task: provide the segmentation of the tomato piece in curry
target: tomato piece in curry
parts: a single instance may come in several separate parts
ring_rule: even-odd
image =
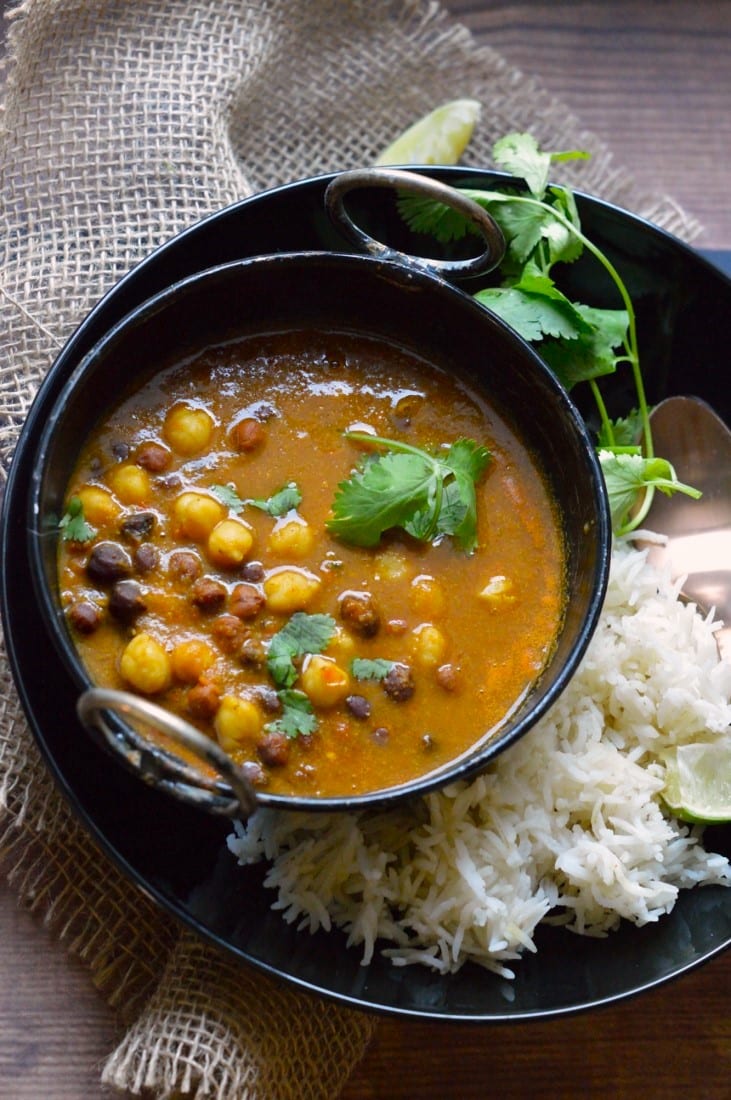
[[[86,529],[68,528],[58,555],[62,603],[78,650],[94,682],[141,693],[181,715],[219,742],[259,786],[276,793],[323,797],[347,796],[393,787],[440,769],[495,733],[527,696],[550,659],[564,608],[564,551],[560,521],[543,473],[516,434],[480,389],[393,345],[349,334],[303,331],[244,340],[208,350],[146,382],[95,428],[82,450],[66,495]],[[393,527],[371,548],[351,545],[327,531],[336,490],[368,456],[363,444],[345,435],[349,429],[398,440],[433,453],[463,437],[488,448],[491,461],[477,483],[477,546],[471,554],[446,535],[424,543]]]

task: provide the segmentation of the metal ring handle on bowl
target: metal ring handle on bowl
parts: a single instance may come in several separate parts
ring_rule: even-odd
[[[429,177],[400,169],[380,168],[368,168],[342,172],[329,183],[324,196],[325,207],[332,221],[352,241],[377,258],[395,260],[407,266],[415,266],[433,273],[450,276],[473,276],[487,273],[497,267],[503,258],[506,245],[502,232],[494,219],[482,206],[455,188]],[[346,211],[344,203],[345,195],[354,190],[374,187],[404,191],[445,205],[463,216],[476,230],[486,246],[480,254],[463,259],[441,260],[417,256],[397,250],[374,238],[357,225]]]
[[[247,776],[216,743],[185,720],[146,699],[124,691],[91,687],[82,693],[77,702],[77,713],[82,722],[103,746],[122,756],[124,763],[147,783],[199,808],[228,817],[247,818],[257,806],[256,791]],[[129,724],[116,730],[109,724],[108,711],[126,719],[135,718],[167,736],[214,769],[220,778],[212,779],[163,748],[152,743]]]

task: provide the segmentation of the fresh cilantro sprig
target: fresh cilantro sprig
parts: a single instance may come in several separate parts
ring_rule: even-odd
[[[327,647],[335,632],[336,627],[335,620],[327,614],[310,614],[298,612],[292,616],[284,627],[270,639],[267,657],[267,668],[278,690],[277,694],[282,708],[281,714],[267,726],[268,731],[285,733],[288,738],[295,738],[301,734],[311,734],[317,727],[317,720],[310,702],[306,694],[293,688],[298,672],[295,662],[297,658],[310,654],[320,653]]]
[[[701,495],[699,491],[680,482],[671,463],[661,457],[645,458],[635,448],[624,450],[599,450],[599,458],[606,484],[613,526],[622,526],[640,493],[650,490],[670,495],[679,491],[696,499]]]
[[[379,681],[385,679],[388,674],[394,666],[396,662],[383,658],[354,658],[351,662],[351,673],[358,681],[369,680]]]
[[[236,514],[241,513],[245,507],[246,501],[241,498],[233,485],[229,484],[214,484],[210,486],[210,490],[217,499],[227,508]]]
[[[241,498],[233,485],[227,484],[215,484],[211,486],[211,492],[228,508],[236,514],[241,513],[247,505],[254,507],[265,512],[274,518],[278,518],[297,508],[303,499],[298,486],[295,482],[290,482],[268,498]]]
[[[263,511],[273,517],[280,517],[297,508],[303,499],[296,482],[290,482],[267,499],[249,499],[246,503]]]
[[[281,732],[291,739],[296,739],[300,734],[305,735],[313,733],[317,727],[317,721],[311,702],[304,692],[291,689],[282,689],[277,693],[282,707],[281,714],[266,727],[271,732]]]
[[[600,419],[598,454],[610,499],[615,533],[626,534],[640,526],[649,511],[655,490],[698,497],[698,491],[680,482],[670,464],[654,455],[650,416],[640,364],[635,311],[628,289],[612,262],[583,232],[574,195],[568,187],[548,184],[550,168],[555,162],[589,158],[583,150],[552,152],[541,150],[532,134],[514,133],[501,138],[493,147],[494,162],[525,182],[528,194],[511,187],[504,191],[465,189],[466,194],[490,212],[506,237],[506,254],[500,269],[502,285],[481,290],[474,296],[527,340],[540,346],[540,353],[567,390],[584,381],[592,391]],[[585,251],[594,256],[610,277],[619,295],[620,309],[599,309],[571,300],[559,290],[551,275],[554,264],[575,262]],[[431,234],[444,243],[461,238],[472,229],[464,217],[440,204],[406,194],[400,201],[401,212],[413,230]],[[613,421],[608,414],[597,379],[615,372],[622,363],[630,366],[638,404],[630,419],[635,434],[629,439],[626,420]]]
[[[332,516],[327,525],[332,533],[346,542],[365,547],[376,545],[386,530],[399,527],[420,541],[433,541],[442,536],[452,536],[462,549],[471,554],[477,543],[477,511],[475,486],[490,460],[489,450],[471,440],[459,439],[437,456],[410,444],[357,431],[348,431],[345,438],[383,448],[386,453],[369,459],[346,480],[339,484],[332,506]]]
[[[336,624],[332,616],[325,614],[309,614],[296,611],[281,630],[272,637],[269,643],[267,658],[268,670],[277,688],[290,688],[297,677],[297,670],[294,664],[296,658],[310,654],[322,653],[331,640],[336,630]]]
[[[96,533],[96,529],[85,520],[83,501],[77,496],[72,496],[69,501],[65,512],[59,523],[59,527],[63,540],[84,543],[90,541]]]

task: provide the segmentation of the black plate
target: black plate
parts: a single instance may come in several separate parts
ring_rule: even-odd
[[[48,410],[73,367],[104,331],[136,305],[177,278],[227,260],[260,253],[309,249],[349,250],[323,214],[322,198],[329,176],[266,192],[211,216],[162,247],[125,278],[99,304],[67,344],[41,388],[23,429],[7,485],[0,548],[4,565],[0,591],[5,632],[13,672],[34,735],[61,790],[86,827],[130,879],[198,933],[238,957],[309,990],[361,1008],[403,1015],[470,1021],[508,1021],[562,1014],[617,1000],[677,976],[731,946],[731,890],[712,887],[683,892],[673,912],[657,924],[638,929],[628,925],[605,940],[584,939],[551,928],[537,930],[538,953],[517,963],[517,978],[510,983],[469,964],[454,976],[441,977],[417,967],[397,968],[379,958],[362,968],[358,949],[347,949],[341,933],[299,934],[269,910],[275,895],[262,887],[263,868],[239,868],[223,844],[230,826],[151,791],[109,761],[76,722],[74,692],[57,665],[51,646],[29,604],[31,588],[23,528],[33,449]],[[699,394],[731,422],[731,400],[727,380],[727,324],[731,311],[731,280],[693,251],[642,220],[596,200],[579,199],[584,228],[617,264],[638,307],[640,338],[651,401],[675,392]],[[363,198],[362,222],[376,236],[418,252],[421,246],[396,223],[386,200]],[[570,270],[570,279],[594,305],[614,305],[601,272],[583,260]],[[458,185],[485,188],[495,181],[495,174],[455,169],[430,169],[430,173]],[[708,846],[731,855],[731,826],[707,831]],[[609,403],[620,410],[628,396],[615,384]]]

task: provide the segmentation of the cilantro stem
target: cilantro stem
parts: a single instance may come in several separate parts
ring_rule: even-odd
[[[423,460],[425,457],[431,458],[428,453],[418,447],[414,446],[402,441],[377,436],[370,433],[356,430],[347,430],[344,434],[345,438],[369,444],[377,444],[389,450],[411,454]]]
[[[662,484],[658,482],[657,485],[653,484],[645,487],[641,504],[633,516],[624,524],[618,529],[617,534],[621,536],[628,534],[639,527],[646,517],[649,511],[653,501],[656,487],[663,488]],[[674,491],[679,488],[678,484],[674,483]]]
[[[595,400],[599,413],[602,425],[604,431],[609,445],[614,449],[616,446],[614,428],[611,420],[608,414],[604,400],[596,380],[592,378],[589,381],[590,388]]]
[[[555,208],[539,200],[520,197],[519,201],[538,206],[550,214],[568,231],[573,234],[606,270],[619,293],[628,317],[627,337],[625,341],[626,361],[630,363],[637,398],[644,446],[645,458],[650,459],[654,457],[654,450],[648,405],[640,366],[634,305],[624,282],[614,266],[602,250],[597,247],[588,237]],[[641,503],[633,517],[624,524],[618,533],[624,535],[638,528],[650,511],[655,492],[655,485],[645,487]],[[591,380],[591,387],[608,439],[614,442],[614,432],[604,403],[595,380]]]
[[[632,300],[622,278],[606,255],[588,238],[557,211],[550,207],[545,207],[566,227],[578,238],[592,255],[601,263],[612,279],[621,297],[628,316],[628,331],[626,343],[627,360],[630,364],[637,397],[642,426],[642,432],[645,449],[645,457],[652,458],[654,454],[648,404],[640,367],[636,327],[636,316]]]

